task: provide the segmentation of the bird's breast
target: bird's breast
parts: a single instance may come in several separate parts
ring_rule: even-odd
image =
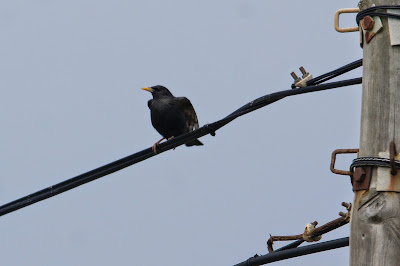
[[[182,110],[180,110],[179,106],[172,101],[164,100],[153,100],[149,106],[151,111],[151,118],[153,127],[162,135],[167,138],[173,136],[177,136],[185,133],[185,128],[186,122]]]

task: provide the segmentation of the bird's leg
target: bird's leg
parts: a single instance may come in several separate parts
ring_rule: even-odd
[[[169,139],[168,137],[168,141],[173,139],[174,137],[175,136],[171,136]],[[175,148],[172,149],[175,150]]]
[[[158,141],[152,146],[152,150],[153,150],[155,154],[157,154],[156,149],[157,145],[163,140],[166,139],[164,137]]]

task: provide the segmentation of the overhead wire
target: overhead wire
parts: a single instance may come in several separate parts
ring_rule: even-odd
[[[46,199],[67,191],[79,186],[120,170],[166,151],[177,147],[181,145],[209,134],[214,136],[216,131],[239,117],[254,111],[286,97],[325,90],[354,85],[362,83],[362,77],[322,84],[318,84],[302,88],[298,88],[276,92],[258,98],[241,107],[224,118],[212,123],[207,124],[196,130],[176,137],[170,140],[160,144],[157,148],[157,154],[155,154],[151,148],[148,148],[105,165],[97,168],[64,181],[0,206],[0,216],[4,215],[35,203]],[[335,71],[340,71],[340,68]]]
[[[342,217],[336,219],[315,229],[309,237],[309,239],[315,239],[322,235],[334,230],[349,223],[350,219],[349,214],[348,214],[347,214]],[[302,243],[306,241],[303,236],[302,238],[295,241],[291,243],[273,251],[272,248],[273,241],[268,240],[267,244],[268,246],[268,250],[272,250],[273,252],[291,249],[295,248],[302,244]],[[347,207],[351,206],[351,204],[343,203],[342,204],[343,206],[347,206]],[[274,238],[271,235],[270,239]],[[350,212],[350,209],[348,209],[348,213]]]
[[[361,59],[357,60],[344,66],[332,71],[316,77],[306,82],[307,86],[315,85],[319,84],[343,74],[361,66],[363,61],[364,60]]]
[[[247,260],[240,263],[233,265],[236,266],[255,266],[262,265],[274,262],[291,258],[325,251],[338,248],[349,246],[349,237],[344,237],[346,238],[342,238],[309,245],[302,247],[295,248],[286,250],[275,251],[265,255],[259,256],[257,255]]]

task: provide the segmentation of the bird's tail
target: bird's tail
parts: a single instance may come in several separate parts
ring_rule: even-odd
[[[186,146],[200,146],[204,144],[197,139],[192,141],[191,141],[187,143],[186,142]]]

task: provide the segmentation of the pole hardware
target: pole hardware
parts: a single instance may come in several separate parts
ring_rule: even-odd
[[[274,251],[279,251],[296,248],[304,242],[313,242],[321,240],[322,235],[338,228],[348,223],[349,224],[352,205],[351,203],[342,202],[342,206],[346,208],[347,212],[339,212],[340,217],[325,224],[317,228],[318,222],[316,221],[306,224],[303,234],[294,235],[280,236],[274,236],[270,235],[270,237],[267,242],[268,252],[274,252],[273,246],[274,242],[279,241],[283,241],[298,240],[290,244],[280,248]]]
[[[293,77],[294,81],[295,84],[301,81],[301,78],[297,76],[295,72],[294,71],[289,74]]]
[[[363,47],[364,41],[368,44],[376,35],[379,32],[383,29],[383,25],[379,16],[370,17],[372,16],[365,16],[362,20],[360,24],[361,28],[360,37],[360,42],[361,42],[360,46]]]
[[[379,152],[380,160],[386,160],[385,162],[386,164],[378,168],[377,172],[376,191],[395,192],[400,192],[400,156],[397,152],[396,146],[394,141],[390,141],[389,148],[386,152]]]
[[[400,5],[385,5],[377,6],[373,5],[373,6],[364,9],[357,14],[356,20],[359,26],[361,26],[362,32],[360,30],[360,44],[362,48],[363,46],[364,39],[368,44],[374,36],[383,28],[380,16],[381,17],[388,17],[389,38],[391,45],[400,45],[400,21],[399,23],[400,15]],[[392,12],[387,12],[390,10]],[[358,6],[362,6],[362,4]]]
[[[336,155],[339,154],[340,154],[358,153],[360,149],[335,149],[332,154],[331,161],[330,169],[333,173],[341,175],[345,175],[352,176],[352,172],[350,171],[341,170],[335,169]]]
[[[366,18],[365,16],[362,22],[362,26],[364,30],[368,30],[369,31],[373,29],[375,23],[374,19],[370,16],[366,16]]]
[[[352,187],[353,191],[366,190],[368,189],[370,184],[372,171],[372,166],[366,165],[351,167],[349,171],[335,169],[336,154],[358,153],[359,149],[336,149],[332,154],[330,169],[333,173],[341,175],[347,175],[351,177]]]
[[[345,13],[358,13],[360,10],[357,8],[343,8],[345,9],[340,9],[335,12],[334,19],[334,24],[335,30],[342,33],[349,32],[354,32],[359,31],[359,27],[352,27],[344,28],[340,28],[339,23],[339,18],[340,14]]]
[[[393,141],[391,141],[388,150],[384,152],[379,152],[379,157],[359,157],[354,159],[350,167],[351,176],[352,176],[353,191],[364,190],[368,190],[369,188],[370,180],[373,167],[377,169],[376,182],[376,191],[395,192],[400,192],[400,175],[398,169],[400,169],[400,155],[398,155],[396,150],[396,146]]]
[[[397,176],[397,170],[395,162],[395,157],[397,154],[396,150],[396,146],[393,140],[392,142],[391,140],[390,145],[390,159],[391,175],[395,176],[396,174]]]
[[[368,190],[370,185],[372,172],[372,166],[363,166],[359,167],[356,167],[354,171],[351,176],[352,189],[353,191]]]
[[[291,72],[291,76],[293,77],[294,81],[294,87],[305,87],[307,86],[307,82],[313,79],[312,75],[311,74],[307,72],[303,66],[302,65],[299,69],[302,75],[302,77],[301,78],[297,76],[295,72]]]

